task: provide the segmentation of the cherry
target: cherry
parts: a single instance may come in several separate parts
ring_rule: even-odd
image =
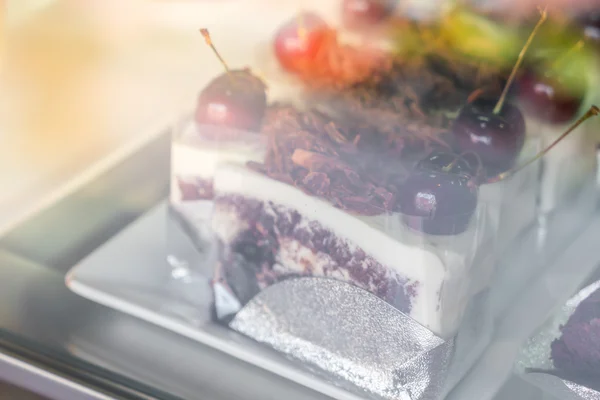
[[[552,123],[559,124],[565,123],[573,119],[577,114],[583,102],[583,96],[577,94],[572,91],[567,89],[560,79],[549,74],[542,75],[529,72],[521,77],[519,81],[519,96],[520,102],[526,111],[537,117]]]
[[[523,116],[517,107],[506,102],[506,98],[515,79],[519,68],[523,61],[526,52],[532,42],[535,35],[547,17],[547,11],[543,10],[539,21],[534,28],[521,51],[499,99],[495,102],[485,98],[479,98],[463,107],[453,125],[452,131],[460,152],[472,152],[480,156],[487,176],[492,176],[510,169],[514,164],[524,144],[525,138],[525,122]]]
[[[381,22],[392,14],[397,4],[397,0],[344,0],[342,4],[342,17],[344,25],[350,28],[359,28],[371,26]]]
[[[457,155],[440,151],[435,151],[419,162],[403,184],[397,202],[399,211],[403,216],[404,222],[413,229],[430,235],[449,235],[460,234],[466,230],[477,206],[478,198],[478,188],[481,184],[498,182],[514,175],[546,154],[568,135],[589,118],[600,115],[600,108],[593,106],[565,132],[547,147],[529,160],[518,166],[499,174],[492,178],[483,180],[477,170],[477,163],[470,163],[466,155]]]
[[[248,70],[232,70],[214,79],[200,93],[197,104],[195,118],[198,123],[225,126],[232,128],[248,130],[259,130],[266,107],[267,100],[265,90],[265,84]]]
[[[458,149],[462,152],[472,152],[479,155],[487,175],[492,176],[505,171],[513,166],[525,142],[525,120],[517,107],[509,103],[505,103],[501,113],[496,115],[493,111],[497,101],[488,98],[480,97],[462,108],[453,125],[454,140]]]
[[[464,158],[450,153],[435,151],[418,163],[415,169],[404,183],[398,199],[398,204],[405,223],[410,227],[421,232],[434,235],[450,235],[462,233],[466,230],[477,206],[478,188],[473,178],[475,170],[471,164]]]
[[[255,130],[259,129],[267,104],[266,91],[266,85],[262,80],[251,73],[249,69],[230,70],[213,45],[208,32],[204,28],[201,32],[206,40],[226,69],[225,73],[212,80],[199,94],[196,108],[195,119],[197,123],[223,126],[246,130]]]
[[[584,100],[584,93],[588,89],[587,72],[587,63],[584,58],[575,56],[584,46],[584,40],[579,40],[574,46],[548,65],[547,60],[536,60],[536,64],[541,64],[543,68],[543,73],[528,71],[519,79],[519,94],[520,102],[527,111],[536,116],[551,123],[561,124],[572,120],[577,114]]]
[[[311,65],[319,50],[329,28],[326,22],[317,15],[313,13],[303,13],[281,27],[277,33],[275,38],[274,47],[275,54],[280,64],[287,70],[291,72],[295,72],[303,70],[307,65]]]

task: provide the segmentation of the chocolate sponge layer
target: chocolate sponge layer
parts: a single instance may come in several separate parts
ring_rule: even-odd
[[[225,249],[222,253],[223,274],[227,282],[243,301],[259,288],[264,288],[274,283],[291,277],[304,276],[330,277],[334,279],[342,280],[362,288],[381,298],[403,312],[410,313],[412,306],[412,301],[418,290],[419,282],[409,282],[365,253],[360,247],[340,237],[316,221],[308,220],[295,210],[270,203],[235,195],[218,196],[215,205],[215,212],[236,220],[236,226],[244,226],[232,236],[222,235],[229,243],[222,243]],[[238,272],[229,271],[232,267]],[[242,274],[244,279],[238,279]]]

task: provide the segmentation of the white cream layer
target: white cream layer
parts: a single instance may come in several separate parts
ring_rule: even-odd
[[[231,165],[222,165],[218,170],[214,179],[215,194],[220,195],[233,194],[276,204],[296,210],[307,219],[316,221],[353,245],[359,247],[381,264],[388,267],[410,282],[419,282],[419,286],[412,305],[411,317],[440,336],[448,337],[455,333],[470,296],[471,284],[469,273],[473,254],[461,254],[459,249],[467,247],[475,250],[483,234],[479,229],[476,221],[466,234],[445,238],[439,238],[437,243],[412,232],[398,221],[392,222],[395,216],[371,217],[357,217],[334,207],[324,200],[311,196],[292,186],[276,181],[247,169]],[[242,228],[238,226],[234,216],[230,218],[221,213],[218,221],[213,221],[213,228],[228,236],[233,235]]]
[[[545,213],[550,212],[570,200],[580,192],[584,184],[591,182],[596,170],[596,147],[598,132],[598,121],[590,120],[573,132],[541,159],[542,169],[539,180],[540,202],[539,207],[541,212]],[[554,125],[543,122],[532,117],[527,117],[527,128],[530,136],[540,138],[542,149],[549,145],[568,129],[571,124]]]
[[[171,146],[171,201],[176,202],[181,199],[181,194],[175,177],[192,178],[198,178],[208,180],[212,180],[219,165],[229,163],[243,165],[250,161],[263,162],[266,151],[266,142],[260,133],[248,132],[234,141],[230,140],[216,140],[206,139],[198,134],[198,128],[192,120],[182,125],[183,131],[175,134]]]

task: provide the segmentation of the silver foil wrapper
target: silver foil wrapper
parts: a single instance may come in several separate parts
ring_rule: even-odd
[[[600,392],[562,377],[560,373],[554,374],[554,367],[551,357],[551,343],[561,337],[561,326],[565,324],[583,300],[600,288],[600,280],[592,283],[581,290],[564,304],[525,345],[516,363],[517,372],[527,381],[540,388],[545,392],[550,394],[558,400],[600,400]]]
[[[436,400],[441,398],[453,351],[454,340],[445,341],[384,301],[368,292],[349,284],[331,279],[310,277],[285,280],[262,291],[241,309],[230,323],[231,328],[292,358],[301,361],[304,366],[334,384],[373,399],[416,400]]]

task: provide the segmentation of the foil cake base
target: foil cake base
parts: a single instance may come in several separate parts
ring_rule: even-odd
[[[311,277],[285,280],[262,291],[240,310],[230,324],[231,328],[290,357],[301,361],[312,370],[338,386],[352,385],[371,398],[413,400],[439,399],[443,390],[453,350],[453,340],[445,341],[384,301],[366,291],[349,284],[331,279]]]

